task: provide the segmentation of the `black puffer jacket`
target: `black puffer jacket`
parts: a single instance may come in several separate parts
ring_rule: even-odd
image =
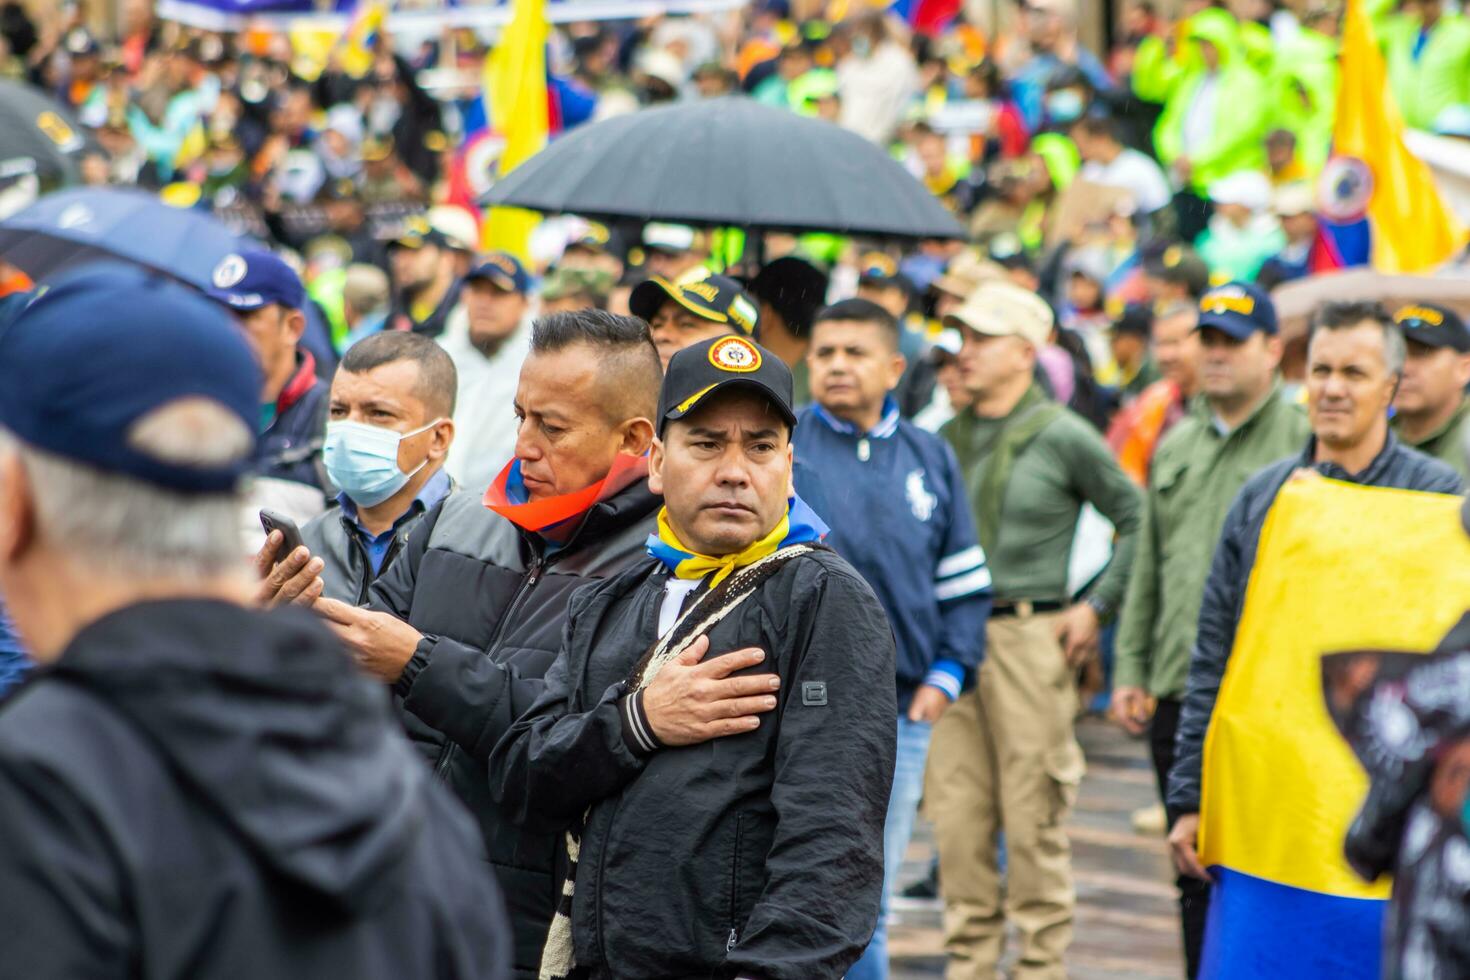
[[[410,738],[479,821],[491,862],[505,892],[516,939],[516,974],[534,978],[559,887],[562,822],[510,826],[489,793],[485,764],[495,743],[531,700],[514,696],[516,691],[540,692],[539,683],[510,685],[510,678],[540,679],[557,655],[572,593],[590,581],[610,577],[641,560],[661,502],[642,480],[591,508],[576,536],[564,548],[546,556],[544,542],[484,507],[480,494],[457,490],[424,517],[411,533],[406,547],[372,585],[372,606],[403,618],[426,636],[395,687]]]
[[[337,642],[314,617],[296,612],[264,614],[216,601],[182,600],[141,604],[110,614],[81,631],[54,665],[36,672],[0,711],[0,978],[366,978],[502,978],[508,976],[509,933],[491,876],[463,855],[481,848],[473,826],[449,794],[427,777],[394,723],[382,691],[354,671]]]
[[[1243,486],[1227,514],[1205,586],[1176,739],[1175,761],[1169,775],[1167,805],[1182,813],[1199,812],[1203,742],[1232,649],[1263,524],[1278,493],[1297,468],[1313,469],[1331,479],[1369,486],[1454,494],[1462,491],[1461,478],[1451,467],[1405,446],[1390,431],[1382,450],[1363,471],[1355,475],[1332,463],[1315,463],[1315,437],[1309,441],[1302,455],[1282,460],[1261,470]]]
[[[534,824],[575,820],[592,807],[581,838],[572,921],[577,962],[594,977],[633,980],[757,977],[767,980],[836,980],[862,954],[876,923],[883,876],[883,833],[895,753],[894,640],[881,606],[868,585],[833,551],[822,549],[789,561],[708,633],[714,655],[753,645],[767,651],[767,659],[749,673],[779,673],[778,705],[754,732],[643,754],[622,708],[625,678],[652,643],[669,573],[652,560],[574,598],[562,653],[546,675],[544,694],[495,749],[490,775],[508,810]]]

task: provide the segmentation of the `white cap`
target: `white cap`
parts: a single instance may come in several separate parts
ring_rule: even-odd
[[[1271,204],[1272,190],[1269,180],[1263,172],[1244,170],[1238,171],[1211,184],[1208,190],[1210,200],[1216,204],[1244,206],[1254,212],[1265,211]]]
[[[1276,187],[1273,200],[1273,209],[1279,217],[1288,217],[1310,213],[1316,210],[1316,195],[1312,186],[1304,181],[1295,181]]]
[[[479,252],[480,230],[476,218],[463,208],[455,205],[439,205],[429,209],[426,215],[429,226],[444,236],[451,248],[472,253]]]
[[[684,225],[654,222],[644,226],[643,241],[645,247],[674,252],[687,252],[694,248],[697,236],[694,229]]]
[[[978,287],[954,313],[945,318],[945,325],[963,327],[986,336],[1018,336],[1039,348],[1049,341],[1054,323],[1054,315],[1049,305],[1034,292],[1008,282],[987,282]]]

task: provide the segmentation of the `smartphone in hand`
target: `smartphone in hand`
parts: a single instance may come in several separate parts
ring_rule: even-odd
[[[280,562],[294,550],[302,545],[303,541],[299,527],[290,517],[270,509],[261,509],[259,513],[260,522],[267,535],[274,531],[280,531],[284,539],[272,561]]]

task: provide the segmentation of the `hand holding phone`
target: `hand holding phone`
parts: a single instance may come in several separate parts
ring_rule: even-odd
[[[274,531],[280,531],[284,539],[274,555],[273,563],[279,563],[294,550],[302,545],[303,541],[299,527],[290,517],[270,509],[261,509],[259,513],[260,522],[267,535]]]

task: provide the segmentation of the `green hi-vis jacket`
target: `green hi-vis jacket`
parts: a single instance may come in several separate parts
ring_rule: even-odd
[[[1147,38],[1137,51],[1132,82],[1135,95],[1147,101],[1162,103],[1165,107],[1154,131],[1155,148],[1161,161],[1168,166],[1181,156],[1187,156],[1192,166],[1190,185],[1203,197],[1212,183],[1237,171],[1265,169],[1264,139],[1274,117],[1266,80],[1244,55],[1239,22],[1225,10],[1213,8],[1200,12],[1184,24],[1185,47],[1172,58],[1161,38]],[[1186,152],[1183,133],[1190,108],[1209,74],[1196,46],[1198,41],[1209,41],[1219,53],[1214,110],[1215,119],[1208,140]]]

